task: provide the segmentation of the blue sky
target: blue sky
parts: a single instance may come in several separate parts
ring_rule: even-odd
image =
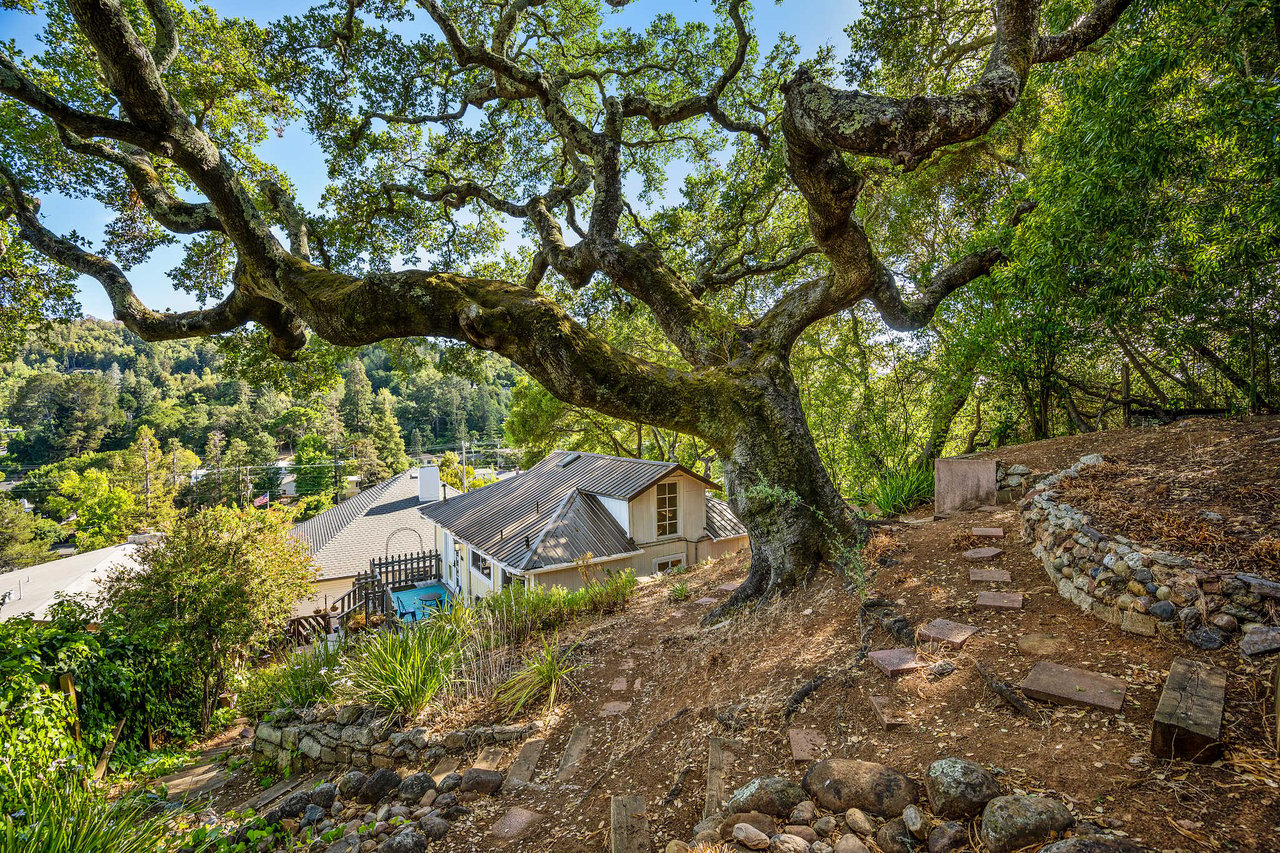
[[[839,58],[847,53],[848,41],[842,30],[858,15],[859,5],[851,0],[794,0],[784,3],[759,2],[752,23],[764,54],[782,31],[795,35],[807,56],[825,45],[833,45]],[[282,167],[296,183],[301,204],[314,209],[323,190],[326,176],[322,155],[303,129],[292,125],[281,138],[273,135],[259,148],[262,158]],[[140,299],[154,309],[182,310],[196,307],[194,298],[183,291],[174,291],[166,273],[178,263],[182,250],[175,246],[156,250],[151,259],[128,272]],[[44,198],[41,211],[47,225],[61,233],[75,230],[97,241],[109,217],[95,202],[60,197]],[[648,0],[634,0],[626,8],[606,19],[608,25],[641,28],[656,14],[672,10],[682,20],[713,20],[714,13],[710,2],[652,2]],[[244,0],[223,0],[209,4],[225,17],[250,17],[264,24],[283,15],[304,11],[311,3],[267,3]],[[0,11],[0,39],[13,38],[28,56],[42,50],[36,37],[43,24],[42,17]],[[110,305],[96,280],[81,278],[79,299],[85,314],[101,317],[111,317]],[[429,19],[420,25],[431,27]]]

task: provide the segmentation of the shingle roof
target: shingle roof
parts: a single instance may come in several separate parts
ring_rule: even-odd
[[[422,514],[501,563],[518,570],[550,564],[535,552],[555,521],[559,519],[574,492],[630,500],[671,473],[681,471],[715,489],[717,485],[675,463],[617,457],[582,452],[554,451],[526,472],[443,501],[422,506]],[[594,520],[598,515],[586,501],[577,502],[571,517],[579,532],[571,534],[561,521],[557,548],[567,548],[572,541],[595,540],[598,547],[611,540],[618,547],[616,535]],[[620,551],[591,551],[596,556],[632,551],[629,543]],[[585,552],[581,551],[555,563],[571,561]]]
[[[706,510],[706,530],[713,540],[717,541],[747,535],[747,530],[740,520],[734,515],[730,507],[725,501],[708,496]]]
[[[433,528],[418,511],[418,479],[414,470],[401,474],[361,492],[340,504],[295,526],[290,533],[308,544],[320,568],[319,580],[352,576],[368,569],[370,559],[388,554],[434,550]]]

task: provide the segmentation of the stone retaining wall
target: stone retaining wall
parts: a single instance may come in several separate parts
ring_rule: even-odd
[[[1020,504],[1023,541],[1033,543],[1033,551],[1062,596],[1106,622],[1116,625],[1126,632],[1148,636],[1180,636],[1200,648],[1215,649],[1224,645],[1235,633],[1263,628],[1267,621],[1257,583],[1232,574],[1213,574],[1198,567],[1188,559],[1136,543],[1121,535],[1107,536],[1090,526],[1090,516],[1061,500],[1061,495],[1053,487],[1065,479],[1077,477],[1084,468],[1104,462],[1101,455],[1086,455],[1068,469],[1042,479]]]
[[[443,732],[420,727],[400,729],[397,718],[372,709],[354,705],[337,708],[308,709],[300,712],[281,710],[272,713],[256,727],[252,750],[253,758],[272,762],[283,772],[297,772],[322,767],[386,768],[407,764],[425,764],[450,753],[472,750],[480,746],[521,740],[537,729],[540,724],[479,726],[467,729]]]

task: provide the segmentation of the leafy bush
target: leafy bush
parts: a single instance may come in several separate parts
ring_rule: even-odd
[[[545,697],[545,706],[548,710],[554,706],[557,697],[562,691],[579,689],[572,675],[580,666],[571,660],[575,647],[562,648],[555,641],[544,638],[540,648],[526,656],[520,669],[500,685],[494,698],[514,716],[529,705]]]
[[[352,643],[341,665],[341,677],[337,684],[337,693],[341,698],[377,706],[387,711],[413,716],[425,709],[442,689],[447,687],[459,655],[460,641],[456,635],[437,628],[430,621],[412,625],[398,632],[384,631],[373,632]]]
[[[873,485],[860,494],[860,500],[873,502],[884,514],[888,514],[906,511],[926,503],[932,498],[934,481],[932,470],[925,467],[911,467],[901,471],[887,471],[879,475]]]
[[[238,707],[249,719],[260,720],[266,714],[279,707],[306,708],[327,701],[333,697],[333,681],[337,677],[343,651],[343,645],[319,642],[308,648],[296,650],[283,662],[249,670],[245,676],[245,681],[239,692]]]
[[[32,786],[20,811],[0,810],[0,853],[153,853],[176,848],[181,841],[163,814],[148,814],[141,800],[129,799],[110,804],[96,792],[87,790],[76,784],[47,784]]]
[[[671,601],[678,602],[684,601],[688,599],[690,595],[690,591],[687,583],[680,582],[673,585],[668,591],[668,597]]]

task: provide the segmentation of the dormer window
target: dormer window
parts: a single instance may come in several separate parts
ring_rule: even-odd
[[[678,483],[673,481],[658,484],[656,488],[657,512],[656,516],[657,522],[656,537],[675,536],[679,532],[678,517]]]

